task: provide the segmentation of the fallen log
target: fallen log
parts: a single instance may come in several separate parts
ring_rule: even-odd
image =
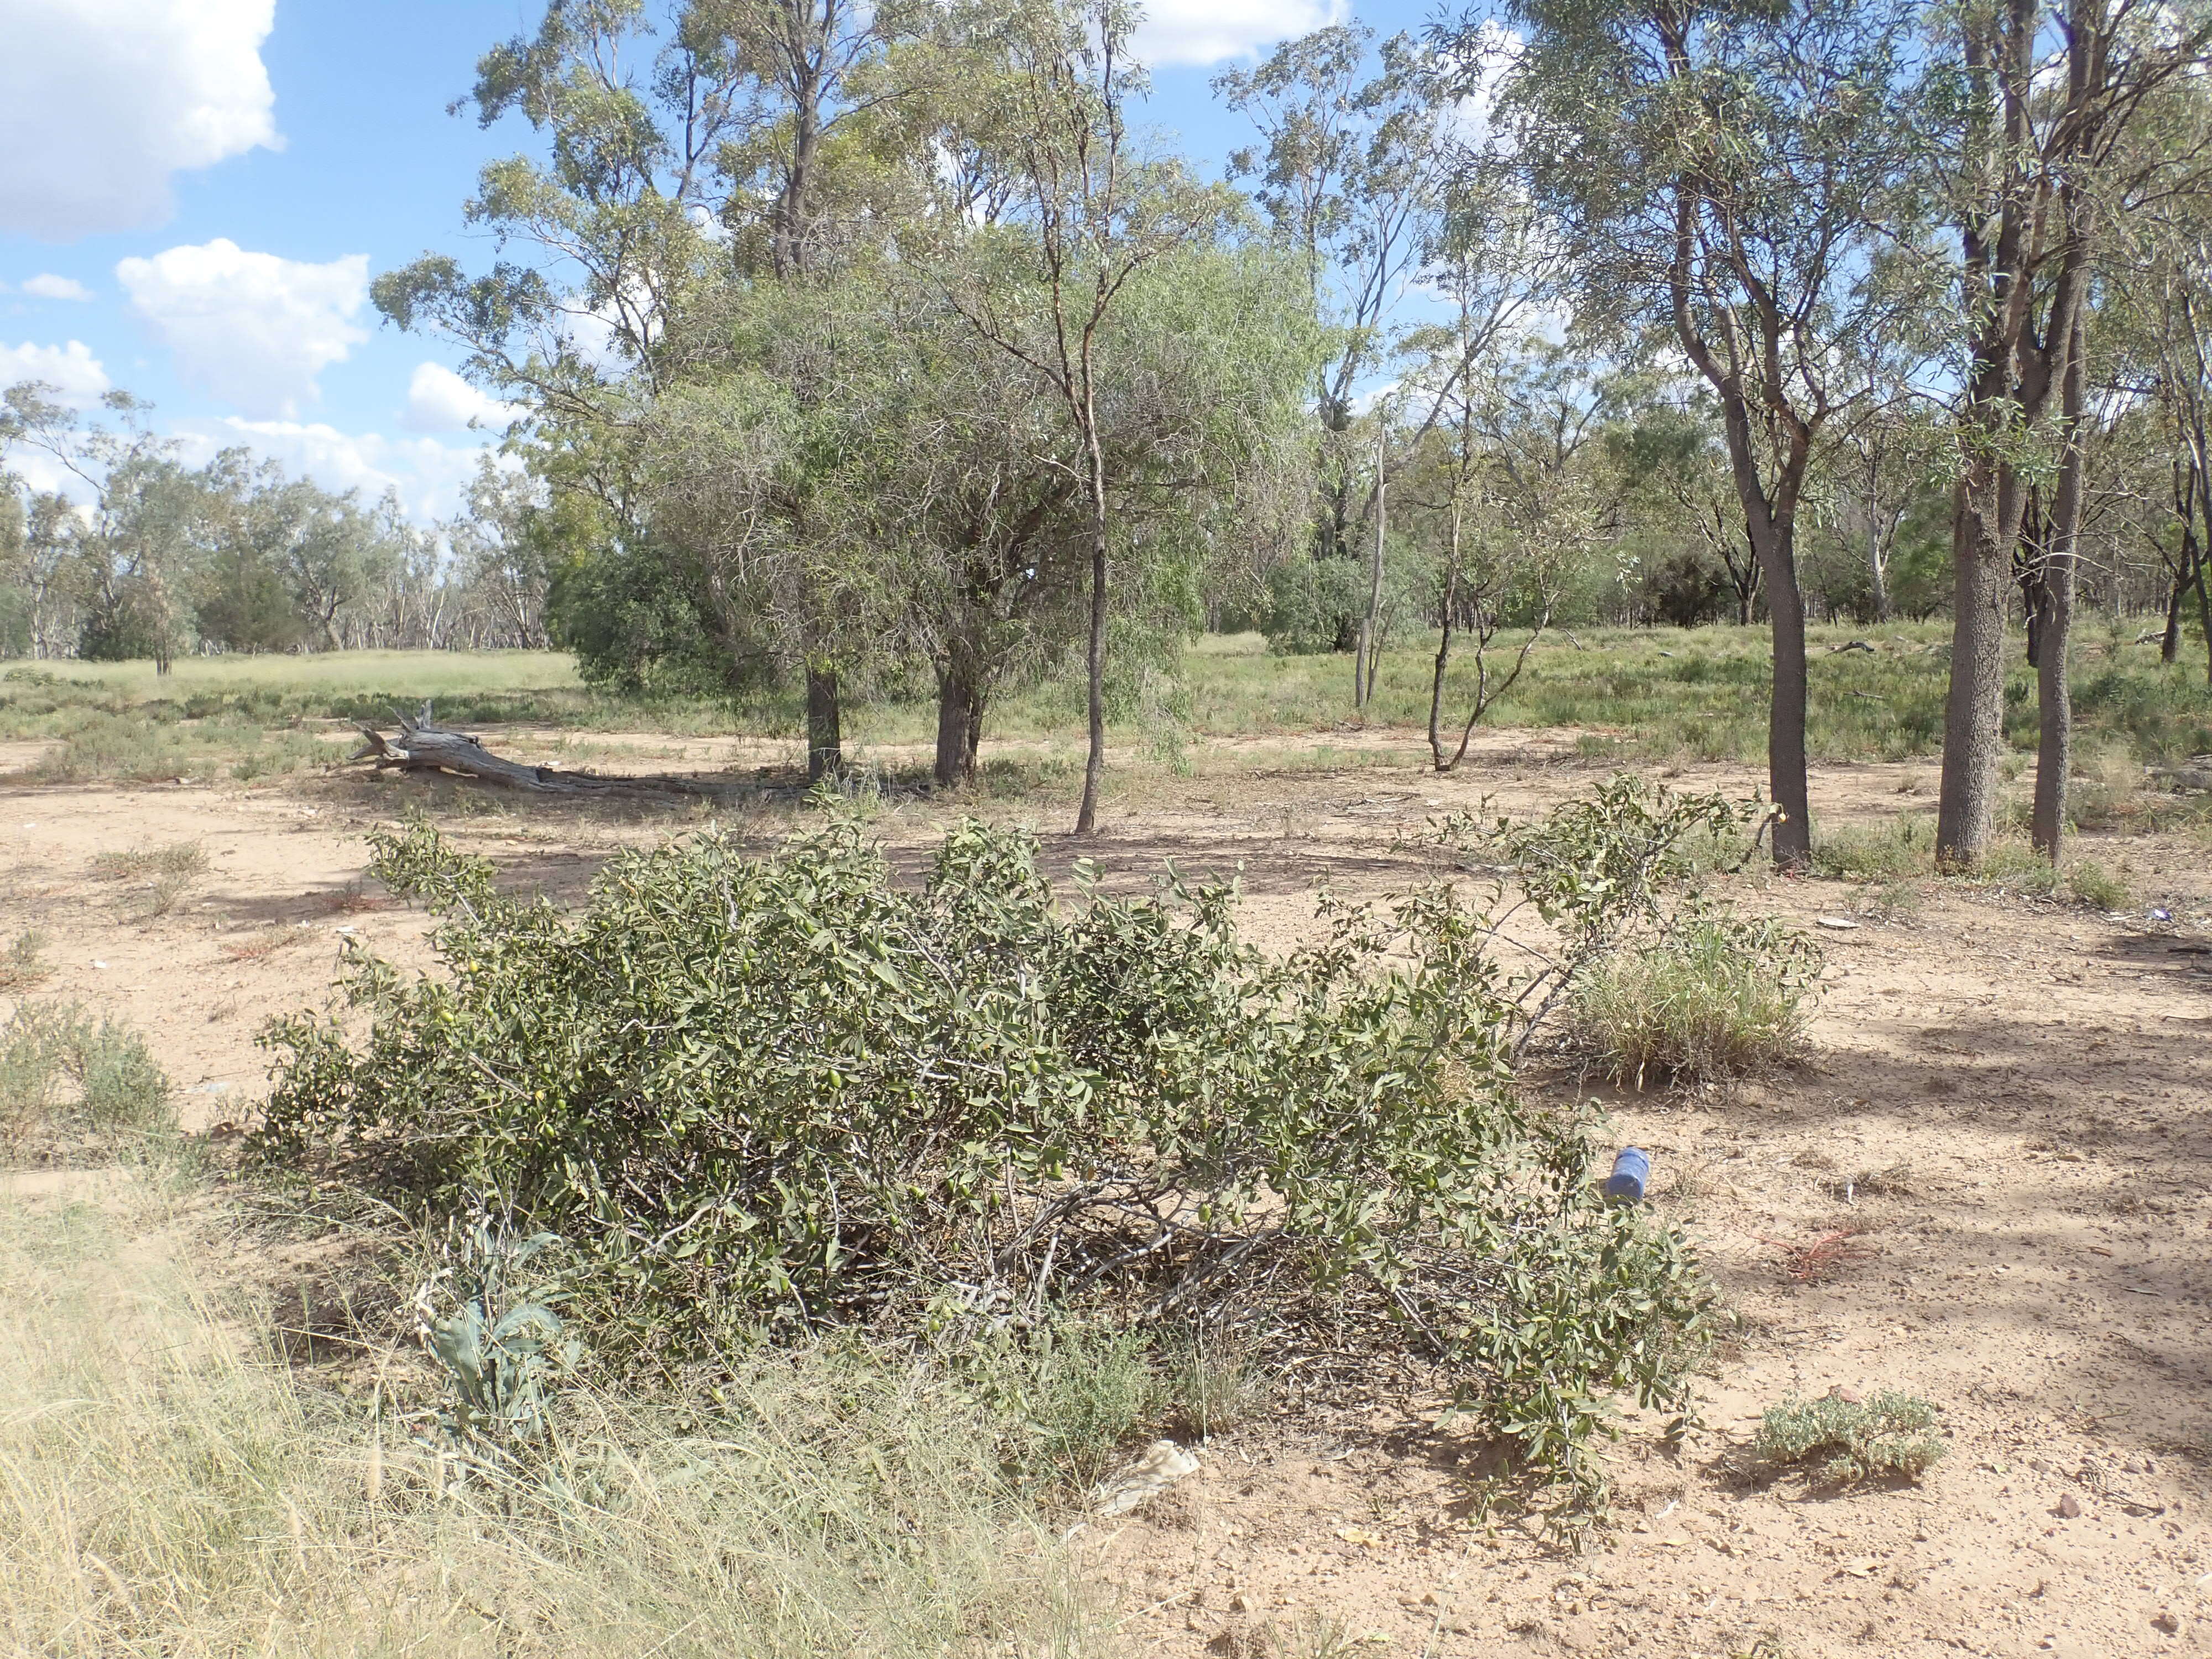
[[[574,798],[672,797],[726,800],[739,793],[759,793],[760,789],[665,775],[608,777],[589,772],[517,763],[493,753],[475,736],[438,726],[427,700],[414,720],[393,711],[400,732],[394,739],[366,725],[359,726],[364,745],[347,758],[349,763],[370,758],[376,770],[434,771],[484,784],[538,794]]]

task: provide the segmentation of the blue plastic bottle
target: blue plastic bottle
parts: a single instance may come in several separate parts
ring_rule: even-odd
[[[1649,1157],[1643,1150],[1632,1146],[1622,1148],[1617,1155],[1612,1172],[1605,1185],[1604,1191],[1607,1199],[1622,1203],[1635,1203],[1643,1200],[1650,1171]]]

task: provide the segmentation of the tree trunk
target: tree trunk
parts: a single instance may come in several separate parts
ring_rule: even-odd
[[[1936,854],[1940,866],[1968,869],[1978,864],[1987,849],[1996,801],[2003,718],[2003,640],[2012,551],[2017,536],[2018,507],[2007,510],[2018,489],[1994,462],[1984,461],[1959,485],[1954,526],[1954,615],[1938,811]]]
[[[938,671],[939,700],[933,778],[939,787],[952,787],[975,781],[985,701],[981,689],[967,672],[950,663]]]
[[[834,664],[810,659],[806,666],[806,715],[808,750],[807,775],[811,784],[842,772],[841,708],[837,673]]]
[[[1450,510],[1446,574],[1443,586],[1441,634],[1434,665],[1428,726],[1428,738],[1434,769],[1439,775],[1450,770],[1452,763],[1447,763],[1441,740],[1441,708],[1455,629],[1457,606],[1457,581],[1461,553],[1462,510],[1455,495]]]
[[[2190,589],[2194,562],[2187,556],[2191,550],[2185,542],[2184,572],[2175,577],[2171,585],[2160,647],[2160,659],[2162,665],[2170,665],[2177,661],[2181,635],[2182,604]]]
[[[1869,571],[1875,621],[1887,625],[1893,618],[1893,604],[1887,579],[1887,560],[1876,497],[1870,490],[1869,499]]]
[[[2212,489],[2199,489],[2198,503],[2203,522],[2203,535],[2199,543],[2196,570],[2196,585],[2200,617],[2207,655],[2207,686],[2212,686]],[[2212,478],[2203,482],[2212,486]]]
[[[1092,536],[1090,612],[1087,646],[1087,750],[1084,787],[1075,829],[1077,835],[1095,834],[1105,743],[1103,690],[1108,608],[1108,526],[1103,461],[1093,410],[1085,395],[1083,426],[1088,456]]]
[[[1766,521],[1753,532],[1763,568],[1772,637],[1773,672],[1770,705],[1769,754],[1769,797],[1781,815],[1774,827],[1771,845],[1777,868],[1800,872],[1811,865],[1809,797],[1806,738],[1808,696],[1803,601],[1794,566],[1794,532],[1791,524]]]
[[[2068,656],[2077,567],[2086,443],[2081,428],[2086,402],[2083,329],[2078,310],[2065,345],[2061,420],[2063,445],[2053,508],[2046,522],[2039,584],[2045,612],[2038,653],[2039,744],[2032,826],[2033,848],[2057,865],[2065,826],[2072,722]]]
[[[1369,591],[1360,637],[1360,651],[1355,665],[1355,706],[1363,709],[1373,695],[1379,651],[1379,610],[1382,586],[1385,523],[1384,442],[1378,432],[1376,464],[1375,530],[1370,556]]]

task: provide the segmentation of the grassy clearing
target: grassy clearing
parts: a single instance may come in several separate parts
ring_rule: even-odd
[[[689,1411],[577,1392],[563,1399],[562,1432],[531,1462],[499,1475],[461,1468],[428,1433],[428,1374],[404,1351],[374,1355],[346,1396],[282,1364],[280,1334],[267,1312],[217,1297],[183,1265],[205,1251],[208,1217],[177,1212],[144,1182],[87,1187],[76,1201],[0,1204],[0,1649],[20,1653],[321,1656],[618,1653],[680,1656],[1073,1654],[1091,1650],[1085,1612],[1043,1528],[1000,1473],[988,1425],[951,1387],[818,1349],[742,1370]]]
[[[21,664],[0,671],[0,738],[55,742],[34,775],[48,781],[276,776],[341,757],[351,738],[334,722],[388,720],[392,707],[433,698],[443,716],[463,724],[520,723],[574,732],[651,730],[675,736],[756,735],[798,743],[803,715],[796,696],[636,702],[584,687],[563,653],[351,652],[306,656],[182,659],[165,680],[147,664]],[[1200,637],[1184,652],[1179,679],[1147,673],[1109,699],[1109,738],[1147,775],[1403,764],[1425,720],[1432,646],[1424,638],[1384,653],[1375,700],[1355,712],[1346,658],[1273,656],[1257,635]],[[1491,720],[1495,726],[1576,729],[1586,754],[1629,762],[1762,761],[1770,670],[1765,630],[1714,625],[1694,629],[1597,629],[1547,638]],[[2082,628],[2075,647],[2077,739],[2086,758],[2075,814],[2085,828],[2149,826],[2204,814],[2142,788],[2142,767],[2212,750],[2212,698],[2197,664],[2160,665],[2126,623]],[[1929,622],[1869,631],[1837,625],[1814,627],[1809,747],[1815,763],[1900,758],[1937,752],[1948,672],[1948,624]],[[1006,690],[992,708],[983,787],[994,796],[1067,793],[1075,785],[1082,720],[1079,684],[1064,678]],[[935,708],[925,697],[894,696],[848,709],[848,743],[863,763],[880,750],[909,770],[934,732]],[[2033,681],[2016,651],[2008,672],[2007,732],[2016,750],[2033,749]],[[1194,739],[1281,738],[1256,752],[1194,746]],[[1358,734],[1391,733],[1388,750]],[[1863,637],[1874,651],[1837,649]]]

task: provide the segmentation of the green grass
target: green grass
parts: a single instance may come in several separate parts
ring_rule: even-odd
[[[634,702],[585,686],[565,653],[349,652],[309,656],[182,658],[165,679],[148,664],[21,663],[0,670],[0,738],[60,741],[39,773],[49,780],[275,776],[342,757],[348,734],[315,722],[379,720],[429,697],[443,717],[461,724],[522,723],[579,732],[647,730],[683,736],[747,734],[790,741],[795,760],[803,717],[797,694]],[[1434,645],[1423,636],[1384,653],[1376,696],[1364,712],[1352,708],[1348,658],[1274,656],[1257,635],[1200,637],[1183,652],[1178,681],[1150,671],[1113,690],[1109,738],[1144,771],[1163,774],[1401,764],[1420,753]],[[1488,717],[1492,726],[1576,729],[1586,754],[1624,762],[1764,761],[1770,667],[1766,630],[1716,625],[1691,629],[1591,629],[1547,636],[1517,684]],[[2093,622],[2078,631],[2074,657],[2077,745],[2092,761],[2076,816],[2089,828],[2130,814],[2195,817],[2139,790],[2140,768],[2212,750],[2212,699],[2198,661],[2161,665],[2129,624]],[[1949,624],[1936,621],[1874,629],[1837,624],[1812,627],[1808,747],[1815,765],[1936,754],[1948,681]],[[1006,688],[990,710],[986,783],[991,793],[1071,793],[1083,741],[1081,685],[1064,678]],[[908,770],[934,734],[935,707],[919,689],[851,705],[845,726],[853,753],[900,747]],[[2015,641],[2008,653],[2007,735],[2017,751],[2033,750],[2033,683]],[[1196,739],[1285,738],[1260,754],[1205,749]],[[1445,713],[1462,705],[1473,669],[1463,659],[1455,668]],[[1387,750],[1339,735],[1387,732]],[[1875,653],[1832,650],[1860,637]]]
[[[1660,940],[1602,959],[1576,987],[1569,1017],[1570,1041],[1608,1078],[1640,1088],[1647,1083],[1691,1082],[1740,1076],[1785,1064],[1799,1055],[1804,1039],[1803,1008],[1821,969],[1817,946],[1776,921],[1697,914],[1680,919]]]

